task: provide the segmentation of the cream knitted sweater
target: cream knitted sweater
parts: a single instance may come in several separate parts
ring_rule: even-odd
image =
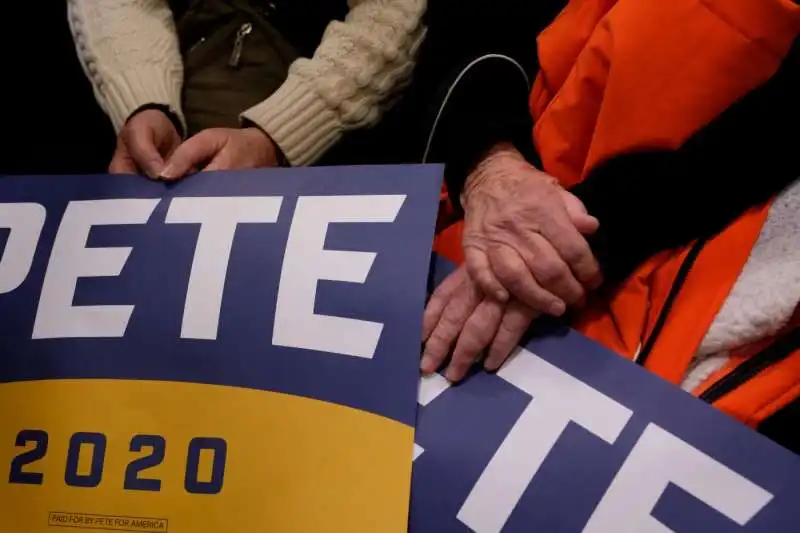
[[[243,117],[256,123],[269,133],[293,165],[299,166],[313,163],[339,140],[344,131],[376,124],[397,89],[410,77],[416,54],[426,30],[421,21],[427,0],[349,0],[350,10],[344,22],[334,21],[329,25],[313,57],[299,59],[292,64],[286,81],[272,96],[243,113]],[[93,86],[96,98],[111,120],[116,131],[120,130],[131,113],[143,104],[154,103],[168,105],[180,115],[183,68],[172,14],[165,0],[68,0],[69,22],[82,65]]]

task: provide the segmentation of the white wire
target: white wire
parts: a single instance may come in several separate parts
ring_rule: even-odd
[[[486,54],[471,61],[459,74],[449,88],[443,101],[438,111],[430,132],[422,160],[422,163],[427,163],[427,161],[435,133],[442,114],[452,94],[462,79],[473,67],[486,60],[495,59],[499,59],[507,61],[515,65],[524,78],[530,90],[530,79],[521,64],[514,59],[508,56],[500,54]]]

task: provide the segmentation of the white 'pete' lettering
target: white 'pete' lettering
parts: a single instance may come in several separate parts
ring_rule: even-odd
[[[492,458],[458,513],[458,519],[478,533],[499,533],[528,486],[570,422],[574,422],[610,444],[615,441],[632,415],[632,411],[524,349],[520,349],[497,375],[533,397]]]
[[[330,223],[393,223],[406,195],[299,196],[292,221],[280,279],[273,331],[273,344],[367,358],[373,356],[384,325],[379,323],[314,313],[317,282],[323,280],[365,283],[376,253],[324,249],[325,237]],[[159,203],[160,199],[109,199],[70,202],[63,216],[52,248],[33,327],[32,339],[120,337],[124,335],[133,311],[134,305],[72,305],[78,278],[119,276],[133,248],[128,247],[86,247],[92,226],[146,224]],[[165,222],[169,224],[200,224],[200,229],[188,283],[181,328],[181,338],[216,340],[225,280],[236,228],[240,224],[273,223],[278,220],[282,197],[182,197],[171,200]],[[35,203],[0,203],[0,227],[10,230],[5,252],[0,260],[0,295],[18,288],[28,276],[46,217],[45,207]]]
[[[651,423],[641,435],[585,527],[582,533],[602,533],[610,531],[622,533],[669,533],[674,531],[652,517],[651,513],[669,484],[674,484],[741,526],[750,521],[774,496],[721,463],[656,425]]]
[[[441,375],[437,373],[430,374],[432,375],[423,376],[420,380],[418,392],[418,404],[423,407],[426,406],[438,397],[450,387],[451,383]],[[413,453],[413,461],[417,460],[424,450],[421,446],[415,443]]]
[[[497,375],[533,398],[510,430],[468,495],[457,515],[458,519],[476,533],[500,533],[528,487],[569,423],[573,422],[609,444],[614,443],[632,416],[631,410],[526,350],[521,348]],[[740,525],[746,524],[771,500],[772,494],[655,424],[650,424],[640,437],[583,529],[583,533],[669,533],[673,531],[652,517],[651,513],[669,484],[674,484]],[[421,380],[418,401],[421,406],[427,406],[449,388],[449,383],[437,373]],[[424,449],[415,443],[413,457],[415,461],[424,453]]]
[[[123,337],[134,308],[130,305],[74,306],[73,300],[78,278],[119,276],[133,248],[127,247],[105,248],[86,248],[87,242],[92,226],[145,224],[160,200],[154,199],[126,199],[119,200],[75,201],[68,204],[55,238],[44,279],[32,333],[33,339],[80,337]]]
[[[206,198],[177,198],[171,201],[164,223],[183,224],[201,224],[189,279],[180,337],[216,340],[223,293],[234,236],[238,224],[249,223],[273,223],[277,221],[282,201],[282,197],[237,197],[221,198],[210,197]]]
[[[40,235],[44,225],[46,216],[45,208],[41,205],[36,203],[17,203],[15,204],[0,204],[0,227],[10,230],[3,255],[0,259],[0,294],[11,292],[20,286],[24,282],[33,263]]]
[[[324,244],[329,223],[390,223],[394,221],[405,198],[397,196],[299,197],[289,233],[278,292],[273,333],[273,344],[283,346],[325,351],[370,359],[374,355],[383,327],[380,323],[316,314],[314,308],[318,279],[364,284],[375,257],[376,253],[332,250],[324,250]]]

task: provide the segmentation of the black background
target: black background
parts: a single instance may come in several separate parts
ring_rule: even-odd
[[[8,2],[0,11],[0,30],[2,49],[0,68],[0,83],[3,106],[2,117],[3,134],[0,141],[0,174],[81,173],[104,172],[113,150],[114,136],[110,122],[95,102],[89,82],[84,76],[69,31],[64,0],[39,2]]]

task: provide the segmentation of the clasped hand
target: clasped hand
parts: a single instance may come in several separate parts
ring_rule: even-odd
[[[581,201],[558,184],[556,179],[536,169],[510,146],[497,146],[468,177],[461,200],[465,215],[463,241],[465,263],[445,280],[434,292],[426,308],[423,321],[423,340],[425,344],[421,365],[422,372],[429,373],[438,370],[452,350],[452,355],[444,376],[453,382],[462,379],[479,356],[485,351],[484,368],[495,371],[510,355],[534,319],[541,314],[557,316],[564,314],[568,306],[581,305],[588,290],[595,288],[602,282],[600,269],[584,236],[595,232],[600,223],[588,214]]]

